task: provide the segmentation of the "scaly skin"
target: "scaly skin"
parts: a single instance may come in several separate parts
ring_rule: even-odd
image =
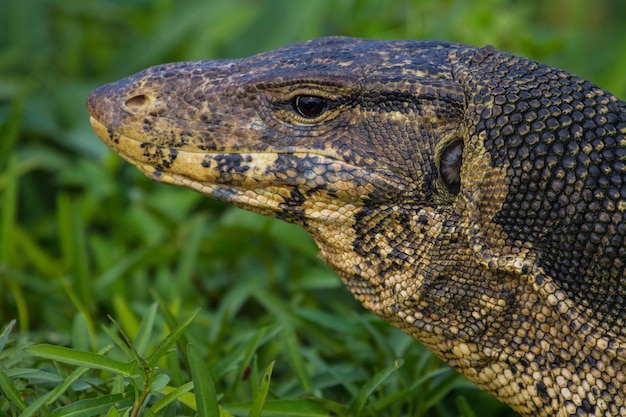
[[[345,38],[324,38],[239,60],[189,62],[157,66],[93,91],[87,100],[93,128],[109,147],[156,181],[188,187],[246,209],[302,225],[315,238],[322,255],[365,307],[419,340],[444,360],[524,416],[626,416],[626,104],[593,84],[561,70],[487,48],[479,49],[459,44],[417,41],[373,41]]]

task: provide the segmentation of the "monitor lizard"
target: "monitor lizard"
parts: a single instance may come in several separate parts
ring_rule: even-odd
[[[356,297],[368,309],[415,338],[471,380],[524,416],[626,416],[626,103],[596,85],[559,69],[495,50],[437,41],[384,41],[330,37],[284,47],[244,59],[187,62],[159,65],[91,92],[87,105],[96,134],[114,151],[156,181],[183,186],[252,211],[301,225],[313,236],[324,258]]]

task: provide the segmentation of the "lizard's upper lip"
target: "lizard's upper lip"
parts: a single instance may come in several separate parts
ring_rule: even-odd
[[[342,202],[356,204],[365,195],[372,195],[378,192],[389,193],[399,186],[384,176],[341,160],[334,155],[293,146],[259,151],[239,149],[235,152],[207,152],[199,149],[167,147],[137,139],[116,131],[92,116],[91,123],[94,130],[109,147],[152,179],[161,182],[188,187],[220,199],[246,205],[259,203],[246,194],[246,190],[253,190],[253,194],[265,189],[268,204],[273,197],[267,197],[274,194],[282,198],[297,187],[304,193],[313,191],[327,193]]]

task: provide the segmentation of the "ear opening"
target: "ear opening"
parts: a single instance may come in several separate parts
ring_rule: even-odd
[[[444,185],[451,194],[458,195],[460,191],[462,158],[464,144],[461,139],[455,139],[446,146],[441,153],[439,161],[439,170],[442,181]]]

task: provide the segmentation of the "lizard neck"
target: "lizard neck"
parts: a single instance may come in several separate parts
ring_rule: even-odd
[[[470,230],[459,226],[458,217],[451,211],[443,212],[424,208],[380,207],[376,209],[362,208],[358,214],[342,222],[308,221],[305,226],[320,247],[322,257],[335,269],[358,301],[385,320],[421,341],[424,345],[483,389],[494,394],[524,416],[608,416],[626,413],[622,399],[626,390],[626,370],[623,357],[608,351],[606,346],[593,346],[585,340],[598,340],[571,326],[572,319],[548,301],[549,293],[543,295],[531,278],[501,261],[502,268],[493,268],[499,261],[492,258],[488,264],[469,256],[456,257],[460,253],[472,254]],[[465,269],[480,271],[484,278],[477,281],[473,275],[460,276],[459,271]],[[588,374],[604,376],[589,379]]]

